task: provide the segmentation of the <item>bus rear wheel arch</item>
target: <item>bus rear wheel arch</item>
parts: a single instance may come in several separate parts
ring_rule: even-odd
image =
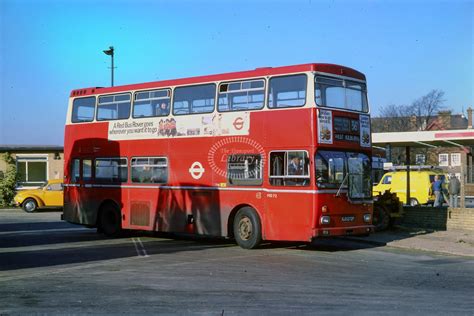
[[[258,247],[262,240],[262,233],[261,222],[259,217],[256,211],[251,207],[243,207],[238,210],[233,220],[233,235],[236,241],[239,246],[245,249],[253,249]]]
[[[105,202],[100,208],[98,216],[98,231],[103,233],[107,236],[114,237],[119,236],[122,231],[122,224],[121,215],[119,207],[115,203],[111,202]]]

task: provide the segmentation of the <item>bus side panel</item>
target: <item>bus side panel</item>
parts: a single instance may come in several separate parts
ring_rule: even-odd
[[[265,132],[265,139],[267,158],[265,172],[265,184],[269,191],[263,193],[265,202],[266,216],[265,225],[267,240],[310,241],[312,236],[314,212],[313,194],[308,192],[314,189],[314,180],[309,178],[309,185],[303,186],[282,186],[272,185],[269,178],[271,168],[271,151],[283,151],[302,150],[308,152],[310,175],[313,174],[313,154],[314,150],[313,143],[314,136],[312,118],[315,109],[283,109],[281,110],[264,112],[266,128]]]
[[[310,241],[312,237],[313,201],[312,194],[286,193],[264,193],[267,212],[265,224],[266,230],[266,239],[271,240],[306,241]]]

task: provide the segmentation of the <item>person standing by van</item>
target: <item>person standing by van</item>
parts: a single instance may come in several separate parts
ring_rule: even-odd
[[[441,207],[443,203],[442,185],[442,182],[439,176],[437,174],[434,178],[434,181],[432,185],[432,189],[434,193],[435,196],[434,207]]]
[[[448,188],[449,198],[449,203],[451,207],[457,208],[458,206],[458,196],[460,192],[460,182],[457,177],[453,174],[452,174],[449,180]]]

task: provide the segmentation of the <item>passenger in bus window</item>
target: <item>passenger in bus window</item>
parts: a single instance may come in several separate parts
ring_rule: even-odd
[[[300,158],[296,156],[292,158],[289,164],[288,169],[289,175],[301,175],[303,174],[303,170],[301,164]]]
[[[167,103],[166,102],[162,102],[159,107],[157,115],[160,116],[168,116],[169,114],[169,108]]]

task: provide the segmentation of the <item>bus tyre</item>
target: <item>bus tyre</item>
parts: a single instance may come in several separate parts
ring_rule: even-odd
[[[245,249],[253,249],[257,247],[261,242],[262,238],[261,225],[260,220],[258,215],[254,209],[250,207],[244,207],[238,211],[234,219],[233,225],[233,229],[234,237],[238,245]]]
[[[32,213],[36,211],[38,206],[36,201],[32,198],[28,198],[23,202],[22,207],[25,212]]]
[[[419,206],[419,203],[417,199],[415,198],[411,198],[410,201],[410,206],[415,207],[415,206]]]
[[[384,206],[380,205],[376,205],[375,207],[374,205],[373,220],[373,224],[375,227],[375,231],[382,231],[387,229],[390,225],[390,216],[389,212]]]
[[[113,203],[108,203],[101,208],[99,220],[98,231],[104,233],[106,236],[115,237],[120,235],[122,229],[121,224],[121,218],[120,213],[117,207]]]

